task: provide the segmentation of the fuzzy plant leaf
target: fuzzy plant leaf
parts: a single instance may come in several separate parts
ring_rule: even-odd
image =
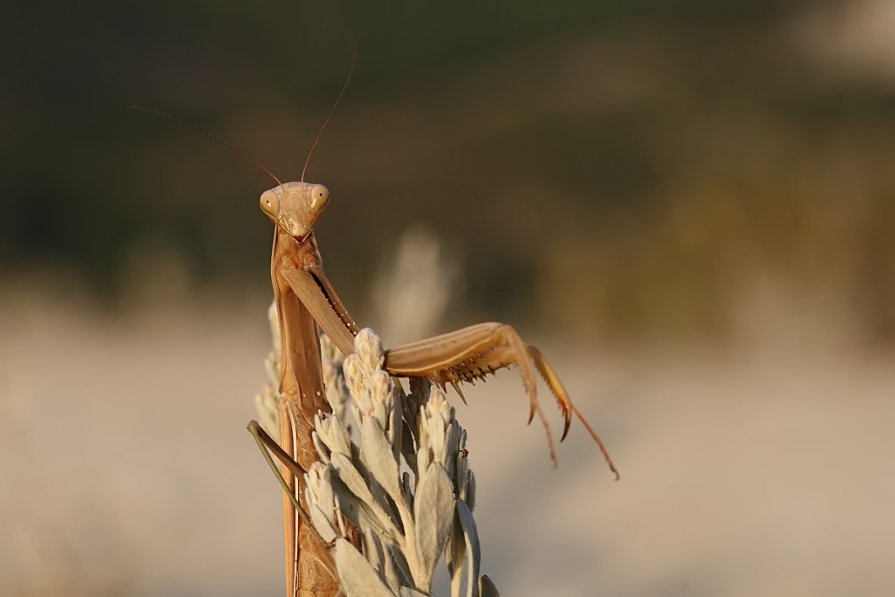
[[[337,416],[323,417],[318,413],[315,417],[314,421],[315,427],[315,433],[331,453],[339,453],[349,458],[351,454],[351,439],[349,434],[342,422]]]
[[[431,578],[434,573],[436,565],[443,553],[450,534],[453,519],[454,499],[452,483],[442,466],[433,463],[423,475],[417,488],[414,506],[414,518],[416,525],[416,541],[419,560],[425,576]]]
[[[474,509],[476,493],[476,478],[474,472],[471,470],[467,470],[466,477],[466,481],[464,485],[461,489],[461,498],[468,506],[471,512]]]
[[[481,555],[480,545],[475,522],[472,516],[471,512],[463,501],[457,501],[457,513],[466,543],[467,560],[468,570],[468,586],[467,597],[477,597],[478,593],[478,584],[471,579],[479,578],[479,574]]]
[[[448,570],[450,577],[451,593],[452,597],[459,597],[462,593],[462,586],[466,549],[466,542],[461,523],[460,524],[459,514],[455,514],[452,518],[452,530],[448,544],[446,556]]]
[[[367,483],[358,471],[354,464],[347,456],[337,453],[333,453],[331,460],[331,464],[340,479],[350,491],[362,501],[366,503],[372,503],[374,499]]]
[[[326,543],[332,542],[338,535],[330,520],[319,507],[313,505],[308,508],[311,522],[323,541]]]
[[[312,465],[306,477],[306,501],[308,505],[308,514],[313,525],[324,542],[329,543],[337,537],[336,511],[337,507],[331,476],[331,468],[317,462]]]
[[[363,553],[371,565],[382,573],[389,587],[398,587],[403,586],[411,582],[409,573],[398,565],[394,558],[394,553],[388,546],[384,545],[379,536],[369,527],[363,531]]]
[[[341,538],[336,540],[333,554],[342,587],[348,597],[394,597],[394,594],[383,581],[364,556],[346,539]]]
[[[371,417],[366,417],[363,422],[361,428],[361,438],[367,466],[376,480],[386,491],[395,502],[403,501],[403,496],[401,491],[399,469],[390,444],[377,420]]]
[[[499,593],[496,586],[487,575],[483,575],[480,579],[479,583],[479,587],[480,597],[499,597]]]

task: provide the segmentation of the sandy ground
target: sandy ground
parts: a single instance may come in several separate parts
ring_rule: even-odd
[[[584,412],[601,432],[622,471],[622,480],[616,483],[579,427],[559,449],[560,469],[551,469],[541,428],[523,426],[528,408],[514,372],[467,391],[469,407],[458,403],[458,419],[469,429],[472,464],[479,478],[477,517],[484,548],[484,568],[505,595],[709,596],[895,595],[895,463],[895,356],[765,350],[715,355],[702,352],[623,355],[569,350],[549,341],[544,347]],[[113,323],[73,310],[17,302],[0,318],[0,595],[280,595],[282,574],[278,490],[244,427],[253,414],[252,398],[264,380],[262,360],[269,346],[263,309],[146,317]]]

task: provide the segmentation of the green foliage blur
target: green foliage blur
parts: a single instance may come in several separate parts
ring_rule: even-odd
[[[171,122],[124,109],[134,103],[169,112],[242,148],[283,178],[297,179],[308,149],[357,52],[358,66],[351,86],[311,162],[308,178],[329,185],[333,201],[317,230],[328,271],[349,302],[360,300],[380,259],[409,224],[426,223],[461,257],[466,271],[465,314],[611,338],[736,335],[744,298],[765,287],[852,318],[859,335],[872,343],[895,340],[895,69],[873,68],[847,52],[828,53],[838,16],[849,15],[858,2],[759,0],[484,2],[159,2],[139,4],[99,1],[86,6],[21,3],[5,7],[4,80],[0,101],[2,216],[0,220],[0,271],[11,280],[37,270],[76,272],[111,306],[129,281],[154,275],[147,254],[175,254],[193,278],[206,285],[224,281],[265,289],[271,227],[255,204],[261,191],[275,184],[248,161]]]

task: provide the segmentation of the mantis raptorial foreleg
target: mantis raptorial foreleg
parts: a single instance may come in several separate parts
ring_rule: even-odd
[[[556,458],[551,430],[538,401],[534,370],[539,372],[554,396],[564,416],[564,427],[560,442],[566,437],[570,428],[573,414],[579,418],[600,449],[613,473],[618,474],[603,443],[574,405],[565,388],[553,369],[536,346],[526,343],[510,325],[492,322],[474,325],[452,332],[392,349],[387,350],[385,368],[393,375],[404,377],[424,377],[442,386],[449,382],[462,395],[458,383],[484,379],[488,373],[494,374],[498,369],[516,364],[521,372],[525,388],[530,398],[529,423],[537,413],[545,429],[552,458],[556,464]]]

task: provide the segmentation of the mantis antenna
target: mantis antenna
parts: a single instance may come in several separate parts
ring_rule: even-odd
[[[237,155],[248,163],[256,167],[271,177],[281,186],[283,184],[277,176],[273,174],[271,170],[266,167],[248,153],[238,147],[231,145],[209,132],[195,125],[186,122],[175,116],[150,107],[139,105],[130,105],[125,108],[134,111],[148,113],[190,129],[221,145]]]
[[[321,138],[335,111],[341,102],[342,98],[350,83],[357,61],[357,53],[352,54],[352,62],[348,74],[340,92],[335,101],[317,135],[306,158],[302,171],[300,181],[304,182],[306,171],[312,156]]]

